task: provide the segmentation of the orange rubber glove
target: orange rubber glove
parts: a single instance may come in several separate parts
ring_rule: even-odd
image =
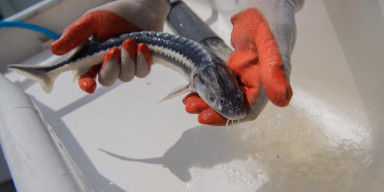
[[[115,36],[125,33],[144,30],[151,31],[162,31],[164,22],[170,7],[168,3],[164,0],[155,1],[149,0],[118,0],[98,7],[89,11],[76,21],[64,29],[62,36],[51,44],[51,51],[55,54],[62,55],[70,51],[80,45],[91,37],[95,41],[102,41]],[[135,76],[140,77],[144,77],[149,73],[152,62],[149,48],[144,44],[137,44],[134,40],[128,39],[123,44],[121,50],[116,48],[107,52],[105,56],[102,64],[97,63],[85,73],[81,75],[78,80],[81,89],[89,93],[93,93],[96,88],[96,83],[95,79],[98,74],[98,82],[106,87],[114,84],[118,78],[122,81],[126,82],[131,80]]]
[[[268,100],[278,106],[283,107],[288,105],[293,93],[289,83],[290,65],[290,57],[295,41],[296,27],[294,21],[294,13],[301,8],[303,1],[299,0],[295,1],[256,0],[251,2],[262,2],[258,9],[253,8],[247,9],[232,16],[231,19],[233,26],[231,37],[231,43],[235,50],[230,57],[227,64],[240,79],[240,83],[243,88],[249,111],[245,120],[254,120],[264,108]],[[227,119],[218,114],[211,108],[196,94],[190,94],[185,97],[183,101],[186,111],[190,113],[199,113],[198,120],[201,124],[218,125],[225,125]],[[287,23],[279,23],[287,20],[291,21]],[[278,19],[283,16],[285,19]],[[262,14],[259,10],[264,10]],[[290,25],[288,24],[293,21]]]

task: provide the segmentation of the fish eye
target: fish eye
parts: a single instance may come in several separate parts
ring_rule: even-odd
[[[223,105],[224,103],[224,99],[222,97],[220,100],[220,104]]]

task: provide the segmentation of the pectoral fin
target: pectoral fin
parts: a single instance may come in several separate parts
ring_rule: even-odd
[[[164,98],[160,101],[160,102],[171,99],[184,93],[186,93],[192,91],[190,87],[190,84],[186,85],[182,85],[177,87],[172,91]]]

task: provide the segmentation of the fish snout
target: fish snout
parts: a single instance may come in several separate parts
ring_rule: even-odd
[[[241,104],[232,104],[231,102],[231,105],[226,105],[222,106],[222,110],[221,111],[223,116],[230,120],[237,120],[242,119],[246,117],[246,110],[245,105]]]
[[[238,109],[230,110],[227,119],[232,120],[238,120],[242,119],[246,117],[246,113],[245,109],[243,110],[242,111],[239,107]]]

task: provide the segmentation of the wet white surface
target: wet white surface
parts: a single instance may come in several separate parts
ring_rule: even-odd
[[[367,94],[377,93],[377,83],[363,81],[364,77],[374,79],[384,79],[377,76],[380,66],[375,64],[376,60],[367,64],[368,70],[354,63],[356,59],[364,60],[367,55],[350,55],[349,37],[354,37],[355,31],[343,34],[349,26],[356,24],[355,20],[343,20],[337,6],[341,6],[345,1],[334,2],[326,1],[307,1],[302,11],[296,15],[298,30],[296,46],[292,59],[292,71],[291,78],[294,94],[291,104],[285,108],[277,108],[270,103],[257,120],[229,127],[212,127],[197,124],[197,115],[190,115],[186,113],[180,97],[164,102],[158,102],[175,87],[186,82],[180,75],[160,65],[155,65],[150,75],[144,79],[135,79],[129,83],[119,83],[109,88],[99,88],[94,95],[88,95],[79,90],[76,82],[72,83],[72,73],[66,73],[59,77],[51,94],[44,93],[39,85],[34,84],[25,91],[33,98],[72,156],[96,191],[183,191],[187,192],[214,191],[241,191],[245,192],[264,191],[381,191],[384,186],[384,167],[382,143],[380,136],[382,125],[377,117],[383,116],[379,93],[367,100]],[[227,20],[233,10],[222,5],[217,7],[226,10],[217,14],[208,7],[215,1],[185,1],[214,28],[217,33],[229,42],[230,24]],[[378,16],[373,13],[382,13],[381,4],[371,0],[366,6],[360,6],[363,12],[370,10],[369,16]],[[383,16],[371,20],[373,24],[384,28]],[[350,1],[346,10],[354,10],[362,2]],[[356,37],[364,37],[372,32],[362,30]],[[11,73],[6,76],[13,81],[21,77]],[[362,76],[355,71],[368,72],[372,69],[377,69]],[[378,44],[372,51],[383,50]],[[370,47],[363,42],[359,44],[364,48]],[[370,88],[361,88],[370,83]],[[356,18],[363,16],[356,13]],[[383,38],[376,41],[383,42]],[[353,11],[347,13],[352,15]]]

